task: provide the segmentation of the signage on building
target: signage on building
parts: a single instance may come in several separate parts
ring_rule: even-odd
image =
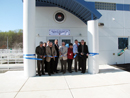
[[[50,30],[49,31],[49,35],[58,35],[56,36],[63,35],[70,35],[70,30],[60,30],[52,29]]]

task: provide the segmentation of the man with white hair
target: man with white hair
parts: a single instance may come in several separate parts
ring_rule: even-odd
[[[61,72],[63,72],[63,74],[66,73],[66,69],[67,57],[68,48],[65,46],[65,42],[62,42],[62,45],[59,50],[60,55],[61,67]]]
[[[52,42],[49,42],[49,46],[46,47],[46,53],[47,57],[46,58],[48,69],[48,75],[51,76],[51,74],[54,74],[54,67],[55,61],[54,63],[55,59],[56,53],[55,47],[54,47]]]

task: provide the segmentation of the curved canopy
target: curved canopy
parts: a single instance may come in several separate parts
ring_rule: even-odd
[[[36,6],[47,6],[58,7],[68,11],[69,12],[73,14],[83,21],[86,25],[87,23],[87,21],[90,20],[94,20],[99,19],[102,15],[94,8],[95,7],[91,5],[93,4],[90,4],[83,0],[36,0]]]

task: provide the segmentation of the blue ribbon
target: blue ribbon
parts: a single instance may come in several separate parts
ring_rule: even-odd
[[[56,56],[44,56],[47,57],[58,57]]]
[[[99,53],[89,53],[90,57],[91,56],[99,55]]]
[[[27,56],[35,56],[35,54],[24,54],[23,57],[24,59],[37,60],[44,60],[40,58],[36,58],[24,57]],[[52,56],[43,56],[46,57],[54,57]],[[56,57],[58,56],[53,56]]]
[[[63,55],[59,56],[62,57],[63,57]]]
[[[76,58],[77,54],[73,57]]]
[[[25,57],[28,56],[35,56],[35,54],[23,54],[23,58],[25,59],[36,60],[44,60],[40,58],[35,58]]]
[[[23,54],[23,56],[35,56],[35,54]]]
[[[24,57],[24,59],[36,60],[44,60],[39,58],[34,58]]]

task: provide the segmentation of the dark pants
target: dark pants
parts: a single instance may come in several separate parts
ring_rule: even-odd
[[[79,62],[78,53],[76,57],[74,60],[75,67],[75,71],[77,71],[77,66],[78,64],[78,69],[79,71],[81,67],[80,66],[81,64]]]
[[[58,62],[58,57],[55,57],[55,61],[54,68],[54,72],[57,72],[57,68]]]
[[[47,62],[48,70],[48,74],[50,74],[54,72],[54,60],[55,59],[51,58],[50,62]]]
[[[82,69],[82,73],[85,73],[86,71],[86,57],[82,57],[80,58],[80,62]]]
[[[45,63],[45,72],[48,72],[48,68],[47,68],[47,61],[46,60],[44,62]],[[45,58],[46,59],[46,58]]]
[[[41,75],[41,72],[42,70],[42,74],[44,74],[44,58],[42,61],[38,60],[37,62],[38,74]],[[41,66],[40,65],[42,65],[42,69]],[[41,69],[41,71],[39,70]]]
[[[61,72],[65,73],[66,71],[66,66],[67,60],[60,59],[62,60],[60,60],[61,64]]]
[[[68,59],[68,71],[71,72],[72,70],[72,65],[73,59]]]

